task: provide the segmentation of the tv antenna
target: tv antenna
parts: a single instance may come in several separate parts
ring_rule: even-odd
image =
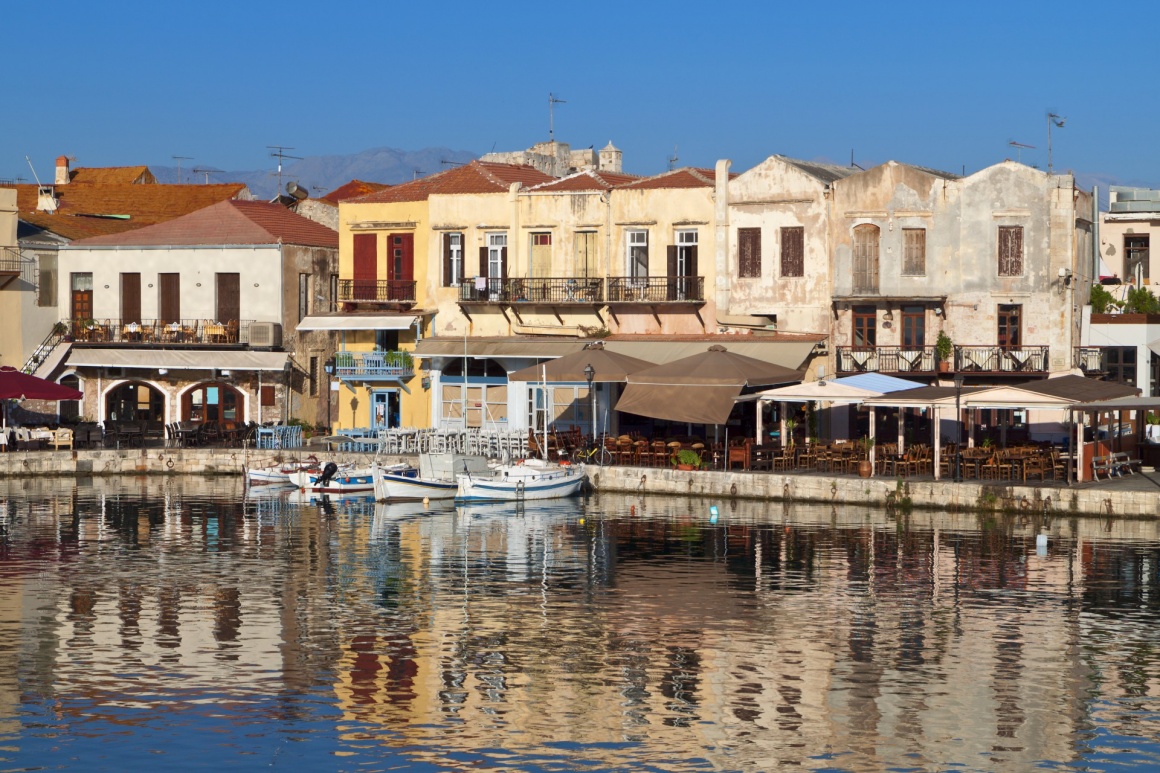
[[[441,159],[439,164],[446,166],[460,166],[465,164],[467,162],[461,162],[453,161],[445,159]]]
[[[1051,111],[1047,115],[1048,158],[1048,173],[1053,174],[1052,151],[1052,126],[1063,128],[1065,124],[1066,118],[1059,115]]]
[[[422,170],[416,167],[412,169],[413,175],[413,180],[417,179],[422,173]]]
[[[864,168],[859,165],[855,162],[854,149],[851,149],[850,158],[850,167],[858,169],[865,172]]]
[[[1008,145],[1010,147],[1017,148],[1017,161],[1021,164],[1021,149],[1035,149],[1035,146],[1018,142],[1014,140],[1009,140]]]
[[[678,145],[675,144],[674,147],[673,154],[667,159],[668,163],[668,170],[671,171],[676,168],[676,165],[679,160],[678,151]]]
[[[266,147],[274,151],[269,156],[278,158],[278,166],[277,170],[278,182],[277,191],[282,192],[282,186],[283,160],[288,159],[302,160],[302,158],[285,153],[284,151],[296,149],[292,147],[275,145]]]
[[[554,141],[554,105],[559,104],[566,103],[566,101],[558,98],[550,92],[549,94],[549,137],[550,141]]]
[[[188,157],[175,155],[170,157],[177,162],[177,183],[181,185],[181,162],[184,160],[193,160],[193,157]]]
[[[43,187],[41,183],[33,165],[28,155],[24,156],[33,174],[37,184],[38,188]]]
[[[197,166],[191,170],[194,175],[204,175],[204,184],[209,184],[209,174],[216,174],[220,172],[220,170]]]

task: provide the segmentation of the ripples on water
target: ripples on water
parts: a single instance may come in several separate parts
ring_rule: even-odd
[[[237,480],[187,478],[12,482],[0,503],[0,770],[220,767],[349,770],[769,770],[788,765],[821,770],[1119,770],[1160,768],[1159,527],[1152,523],[917,514],[894,519],[879,511],[721,502],[715,523],[705,501],[614,496],[535,507],[492,506],[445,510],[269,495],[246,499]],[[1046,550],[1035,547],[1040,530],[1052,537]]]

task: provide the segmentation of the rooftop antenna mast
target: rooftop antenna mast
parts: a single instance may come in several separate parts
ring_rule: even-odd
[[[858,169],[864,171],[864,168],[859,165],[855,162],[854,149],[851,149],[850,158],[850,167]]]
[[[1059,128],[1063,128],[1067,119],[1053,112],[1049,112],[1047,116],[1048,155],[1048,173],[1053,174],[1052,145],[1052,127],[1053,125]]]
[[[549,137],[550,141],[554,141],[554,105],[559,104],[566,103],[566,101],[558,98],[550,92],[549,94]]]
[[[675,144],[673,154],[668,159],[668,170],[671,171],[676,168],[676,165],[679,160],[678,151],[678,145]]]
[[[188,157],[175,155],[170,157],[177,162],[177,183],[181,185],[181,162],[184,160],[193,160],[193,157]]]
[[[1035,149],[1035,146],[1018,142],[1014,140],[1011,140],[1006,144],[1017,149],[1017,161],[1021,164],[1021,149]]]
[[[31,169],[37,184],[38,188],[43,187],[29,157],[30,156],[25,155],[26,161]]]
[[[194,175],[204,175],[204,184],[209,185],[209,175],[212,173],[217,173],[219,170],[201,167],[195,167],[191,170]]]
[[[283,159],[289,159],[302,160],[302,158],[285,153],[284,151],[296,149],[292,147],[275,145],[266,147],[274,151],[269,155],[278,158],[278,169],[277,167],[278,183],[277,190],[281,195],[282,187]]]

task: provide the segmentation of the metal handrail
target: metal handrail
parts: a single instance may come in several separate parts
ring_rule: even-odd
[[[701,302],[705,300],[704,291],[704,278],[700,276],[661,276],[657,277],[612,277],[608,278],[607,303],[658,303],[681,302]]]
[[[836,348],[837,358],[837,371],[842,372],[902,372],[931,373],[937,371],[939,360],[936,346],[894,346],[860,347],[841,346]]]
[[[76,344],[85,345],[89,344],[238,345],[250,343],[250,332],[253,320],[234,320],[223,322],[206,319],[187,319],[170,321],[158,320],[129,320],[100,318],[94,319],[63,320],[56,326],[64,328],[63,338]]]
[[[1046,372],[1049,361],[1049,346],[963,346],[955,345],[955,371],[1000,373],[1007,372]]]
[[[358,301],[369,302],[414,303],[416,299],[416,280],[371,280],[339,279],[338,284],[338,300],[346,302]]]
[[[602,278],[563,277],[488,278],[478,277],[474,279],[468,279],[459,285],[459,301],[464,302],[495,302],[537,304],[581,304],[602,303],[605,297],[604,282]]]

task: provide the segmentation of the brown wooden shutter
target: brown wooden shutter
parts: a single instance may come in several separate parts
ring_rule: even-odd
[[[1003,276],[1020,276],[1023,272],[1023,228],[1019,226],[1001,226],[998,233],[999,239],[999,256],[998,275]]]
[[[351,296],[353,300],[375,300],[377,295],[378,262],[377,257],[377,234],[369,233],[367,234],[355,234],[353,241],[353,292]]]
[[[240,319],[240,273],[217,273],[216,278],[217,290],[216,321],[223,322],[235,321]]]
[[[140,273],[121,273],[121,319],[124,324],[141,322],[141,316]]]
[[[181,321],[180,296],[180,273],[160,273],[158,277],[160,319],[161,323],[172,323]]]
[[[505,279],[508,275],[508,248],[506,247],[501,248],[500,273],[500,279]]]
[[[698,245],[693,245],[688,248],[688,264],[686,270],[688,276],[695,277],[699,276],[698,263]]]
[[[800,227],[782,227],[781,232],[781,275],[789,277],[804,277],[804,229]]]
[[[677,276],[677,251],[678,249],[676,245],[669,245],[667,248],[667,274],[669,277],[673,277]]]
[[[452,282],[451,239],[452,234],[448,233],[443,233],[443,287],[451,286]]]
[[[414,280],[414,235],[410,233],[400,234],[400,245],[402,252],[402,258],[400,270],[400,275],[395,279],[409,282]]]
[[[479,269],[478,276],[487,277],[488,275],[488,246],[481,246],[479,250]]]
[[[261,407],[272,407],[276,405],[275,387],[271,385],[264,385],[261,388],[260,401]]]
[[[739,256],[738,275],[742,278],[759,278],[761,274],[761,228],[739,228],[738,233],[738,246]]]

